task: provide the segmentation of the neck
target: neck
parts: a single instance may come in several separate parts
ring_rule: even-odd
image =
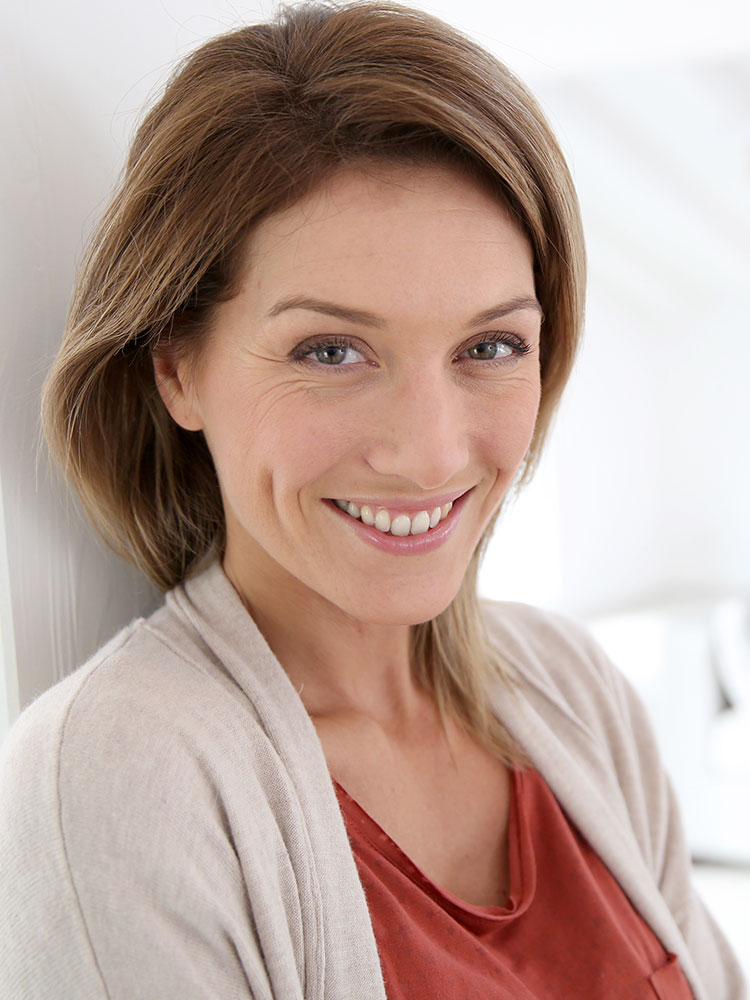
[[[415,681],[411,667],[409,625],[383,625],[360,622],[292,579],[282,588],[264,579],[256,565],[252,574],[242,572],[242,568],[225,556],[224,571],[299,694],[308,712],[314,720],[356,713],[377,721],[385,728],[401,730],[424,711],[425,693]]]

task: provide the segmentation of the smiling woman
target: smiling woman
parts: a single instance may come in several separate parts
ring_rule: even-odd
[[[286,641],[279,636],[274,645],[288,671],[297,660],[302,681],[308,638],[295,653],[286,647],[299,643],[281,610],[292,594],[317,619],[325,612],[338,620],[336,631],[343,650],[360,645],[362,625],[412,626],[446,610],[456,594],[484,530],[511,484],[531,442],[540,398],[539,329],[532,250],[520,226],[493,194],[452,166],[367,166],[342,168],[303,200],[261,222],[253,232],[236,296],[218,306],[199,362],[176,355],[169,345],[155,352],[157,386],[174,420],[186,430],[203,432],[221,484],[226,514],[223,569],[257,620],[283,622]],[[386,639],[373,635],[374,649],[383,650]],[[358,643],[349,635],[354,621],[360,634]]]
[[[49,442],[104,537],[167,592],[162,609],[127,628],[88,663],[26,710],[5,745],[0,770],[0,885],[12,923],[0,940],[0,984],[4,997],[323,999],[659,997],[663,1000],[740,1000],[741,977],[726,943],[692,890],[679,820],[641,706],[600,652],[572,624],[522,605],[480,606],[476,594],[477,562],[510,486],[531,474],[574,357],[582,317],[584,257],[576,197],[558,146],[530,93],[491,56],[434,18],[388,4],[302,5],[215,39],[187,59],[137,133],[122,182],[83,263],[63,345],[47,382],[43,413]]]

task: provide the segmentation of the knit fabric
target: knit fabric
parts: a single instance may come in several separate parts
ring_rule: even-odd
[[[41,696],[22,714],[2,748],[0,764],[0,997],[9,1000],[380,1000],[386,997],[368,909],[320,742],[299,697],[217,562],[170,593],[159,612],[126,628],[83,667]],[[487,625],[517,682],[515,691],[497,689],[495,711],[666,949],[677,954],[697,1000],[743,1000],[742,977],[724,939],[693,893],[679,819],[643,710],[628,686],[583,633],[562,619],[522,605],[488,605]]]

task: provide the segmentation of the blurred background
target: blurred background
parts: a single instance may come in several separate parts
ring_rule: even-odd
[[[544,605],[586,622],[638,689],[652,714],[684,811],[700,888],[750,967],[750,813],[750,333],[746,301],[750,292],[750,8],[745,0],[634,0],[626,6],[592,2],[445,0],[416,4],[454,23],[509,63],[535,90],[568,156],[582,203],[591,265],[585,344],[536,481],[509,507],[485,561],[481,583],[485,596]],[[0,101],[1,290],[0,385],[0,740],[22,706],[86,658],[121,625],[156,604],[159,595],[99,544],[45,461],[38,430],[39,389],[61,336],[74,270],[89,231],[107,201],[143,106],[156,97],[176,59],[218,32],[267,16],[274,6],[214,0],[80,0],[65,4],[37,0],[7,8],[0,43],[4,80]]]

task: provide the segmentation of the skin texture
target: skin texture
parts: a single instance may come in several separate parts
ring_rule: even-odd
[[[166,357],[157,361],[157,380],[173,416],[184,427],[205,433],[217,470],[227,511],[226,571],[254,612],[291,630],[304,617],[314,632],[377,636],[381,648],[385,635],[438,614],[455,595],[482,530],[504,496],[529,445],[539,400],[538,341],[541,317],[535,308],[523,308],[489,323],[471,325],[472,318],[492,306],[535,294],[530,245],[500,203],[473,181],[446,167],[343,170],[302,201],[262,222],[252,237],[241,293],[221,307],[193,378],[187,364],[172,366]],[[377,498],[395,507],[431,508],[440,496],[470,489],[451,537],[433,552],[408,556],[385,554],[362,542],[349,522],[323,500]],[[383,324],[376,328],[299,307],[268,316],[279,303],[300,295],[371,313]],[[289,356],[304,341],[328,335],[352,342],[341,365],[322,364],[314,354],[297,361]],[[507,346],[500,360],[478,360],[466,350],[497,333],[523,339],[532,349],[523,357]]]
[[[540,396],[539,347],[541,313],[535,300],[532,253],[527,239],[495,196],[452,167],[375,166],[342,169],[300,202],[260,223],[250,238],[241,291],[221,307],[195,367],[161,354],[155,359],[157,383],[171,414],[182,427],[204,433],[216,466],[228,520],[224,568],[298,690],[317,727],[332,772],[435,880],[477,902],[498,902],[505,861],[504,844],[497,841],[507,815],[507,778],[503,767],[451,722],[443,732],[433,702],[412,679],[408,652],[409,626],[440,613],[455,596],[481,533],[504,496],[531,441]],[[443,496],[469,492],[457,505],[454,528],[440,545],[422,554],[386,553],[362,538],[360,526],[330,504],[332,499],[378,502],[397,509],[430,510]],[[510,310],[502,318],[476,319],[498,305]],[[368,313],[367,317],[334,315],[336,308]],[[322,311],[309,301],[332,303]]]

